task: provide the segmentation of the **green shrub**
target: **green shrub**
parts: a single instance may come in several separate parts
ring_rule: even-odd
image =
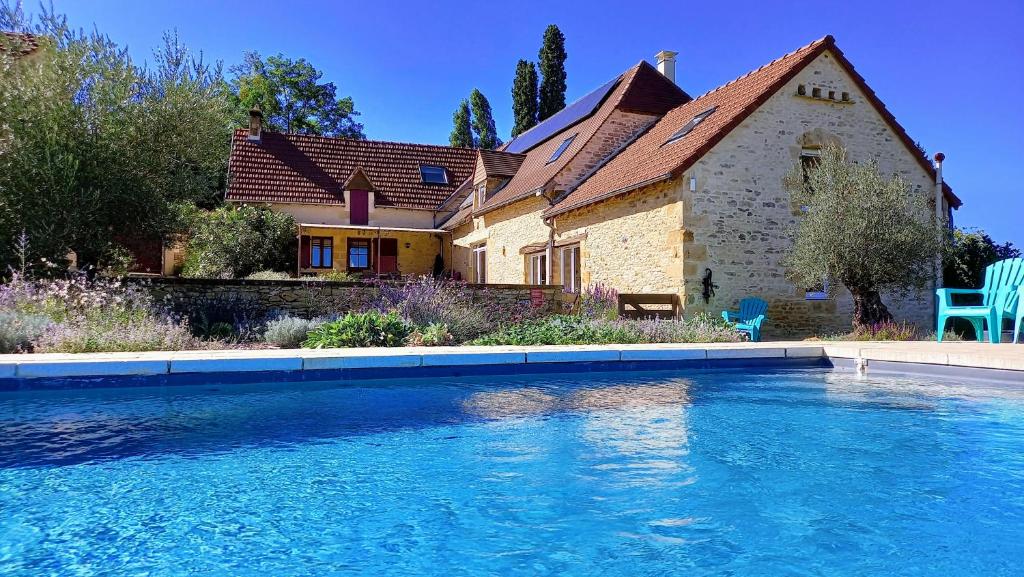
[[[326,323],[311,331],[302,346],[308,348],[365,347],[389,347],[402,346],[412,331],[412,326],[394,311],[384,314],[374,310],[361,313],[350,313],[338,320]]]
[[[185,260],[181,276],[190,277],[223,278],[243,278],[259,271],[274,270],[288,270],[295,266],[296,244],[296,224],[292,216],[263,207],[243,205],[239,206],[226,206],[210,211],[195,210],[187,213],[182,217],[188,230],[188,239],[185,246]]]
[[[445,324],[437,323],[432,323],[421,329],[417,329],[409,336],[407,344],[411,346],[441,346],[454,344],[455,339]]]
[[[0,354],[6,354],[29,351],[32,347],[32,343],[45,332],[52,322],[49,318],[43,315],[26,313],[15,311],[0,311]]]
[[[280,318],[272,320],[267,323],[263,339],[268,343],[283,348],[299,348],[307,338],[310,332],[322,324],[323,320],[311,320],[289,316],[285,316]]]

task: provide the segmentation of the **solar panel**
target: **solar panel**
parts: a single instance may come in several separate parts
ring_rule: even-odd
[[[608,93],[615,88],[621,77],[617,77],[577,100],[542,122],[529,130],[521,134],[509,143],[504,150],[513,153],[523,153],[536,146],[559,132],[591,115],[604,100]]]

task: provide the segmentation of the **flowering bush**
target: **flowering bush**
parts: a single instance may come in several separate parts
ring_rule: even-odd
[[[507,325],[497,331],[474,340],[471,344],[486,345],[548,345],[571,344],[615,344],[693,342],[739,342],[743,337],[730,327],[703,314],[688,320],[626,320],[589,319],[579,315],[557,315],[540,319]]]
[[[585,288],[580,295],[579,312],[585,318],[615,320],[618,316],[618,292],[613,288],[600,283],[596,283]]]
[[[37,352],[69,352],[176,350],[196,348],[207,346],[191,336],[187,325],[157,305],[143,288],[111,279],[90,279],[83,275],[75,275],[65,279],[31,281],[15,274],[11,281],[0,288],[0,313],[17,321],[2,324],[15,327],[4,331],[11,337],[17,330],[22,333],[15,348],[22,351],[31,349]],[[45,323],[45,330],[38,330]]]
[[[446,326],[451,338],[457,342],[464,342],[492,330],[497,324],[495,319],[489,317],[487,310],[475,304],[471,293],[463,284],[429,277],[422,277],[402,285],[381,284],[379,288],[379,299],[375,306],[380,311],[394,311],[414,325],[422,327],[435,324]]]
[[[85,317],[54,325],[34,342],[35,352],[81,353],[92,352],[128,352],[185,350],[206,348],[205,344],[192,336],[186,323],[180,323],[169,317],[146,315],[128,323],[113,319],[105,321]]]

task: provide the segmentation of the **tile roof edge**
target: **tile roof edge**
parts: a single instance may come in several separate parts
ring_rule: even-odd
[[[396,141],[365,139],[337,136],[330,136],[280,132],[267,130],[263,132],[282,136],[289,139],[297,138],[302,139],[315,139],[333,141],[344,141],[356,143],[381,144],[425,148],[445,149],[459,151],[476,151],[480,149],[469,147],[454,147],[449,145],[407,142],[403,141]],[[249,130],[244,127],[236,127],[233,134],[245,133]]]
[[[749,104],[694,152],[682,162],[663,175],[598,195],[590,199],[551,212],[548,216],[553,216],[628,192],[647,185],[652,184],[681,173],[690,167],[748,117],[787,82],[822,52],[835,43],[831,34],[792,51],[703,94],[691,101],[680,106],[691,104],[732,84],[803,50],[808,50],[807,54],[803,55],[798,64],[766,88]]]
[[[560,170],[540,186],[504,201],[498,205],[489,206],[485,203],[478,211],[474,211],[474,217],[502,208],[535,195],[538,191],[542,191],[555,178]],[[619,81],[632,73],[617,99],[616,105],[610,108],[601,121],[602,125],[614,111],[618,109],[618,104],[626,93],[636,76],[635,72],[644,64],[650,65],[645,60],[629,68],[619,76]],[[559,158],[559,162],[563,162],[563,168],[579,155],[586,146],[597,135],[597,129],[590,136],[573,155],[563,161]],[[562,134],[583,121],[594,117],[597,113],[595,112],[579,122],[567,126],[557,134]],[[598,108],[604,105],[611,96],[610,95],[601,102]],[[611,92],[618,90],[618,85]],[[540,143],[547,142],[550,138]]]
[[[673,178],[673,172],[669,172],[658,176],[605,193],[593,198],[589,198],[584,201],[561,207],[554,206],[545,211],[542,215],[545,218],[553,218],[565,213],[597,203],[647,186]]]

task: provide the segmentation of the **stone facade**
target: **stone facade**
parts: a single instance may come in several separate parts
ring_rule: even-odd
[[[208,302],[246,301],[265,311],[278,311],[305,317],[350,311],[374,300],[377,290],[373,285],[356,282],[303,281],[297,280],[231,280],[176,278],[155,278],[138,281],[150,291],[154,298],[177,310],[195,310]],[[560,309],[560,291],[557,287],[521,285],[489,285],[467,285],[476,299],[511,303],[535,303],[544,311],[553,312]]]
[[[882,173],[902,175],[916,193],[934,196],[934,182],[853,81],[826,50],[709,151],[683,175],[555,217],[555,246],[579,241],[583,284],[602,283],[624,292],[678,294],[688,314],[705,311],[717,314],[747,296],[760,296],[770,302],[766,337],[800,337],[848,330],[852,314],[852,298],[844,289],[830,299],[809,300],[806,289],[789,282],[783,262],[791,247],[791,235],[799,213],[783,183],[784,175],[797,164],[803,151],[831,142],[845,146],[853,160],[876,160]],[[458,250],[487,242],[488,281],[523,282],[527,273],[520,247],[547,241],[549,230],[540,215],[548,203],[544,198],[529,198],[478,219],[454,232],[456,270],[471,263]],[[902,298],[890,294],[885,299],[895,317],[925,327],[931,326],[934,304],[929,290]],[[702,279],[707,269],[711,269],[717,293],[706,304],[702,296]],[[616,131],[643,130],[640,120],[621,116]],[[551,284],[561,283],[559,253],[553,251]],[[602,154],[611,153],[610,144],[629,140],[621,137],[609,139]],[[588,169],[566,178],[566,183],[586,173]],[[834,101],[823,97],[831,92],[838,96]],[[689,191],[692,177],[696,191]],[[802,84],[805,95],[797,94]]]
[[[649,115],[632,113],[619,110],[614,110],[586,144],[554,178],[552,188],[557,191],[564,191],[576,185],[610,155],[656,121],[660,117]]]
[[[467,279],[476,279],[475,264],[472,257],[472,249],[486,243],[487,282],[514,283],[530,282],[528,256],[519,251],[525,246],[549,241],[550,229],[544,224],[541,213],[551,205],[546,197],[532,196],[473,219],[472,224],[459,227],[453,233],[453,269]],[[574,185],[596,168],[602,161],[644,129],[657,120],[656,116],[632,113],[615,110],[576,155],[553,179],[548,188],[553,188],[555,194]],[[553,252],[550,267],[552,282],[559,282],[558,250]],[[492,188],[488,181],[488,191]]]

